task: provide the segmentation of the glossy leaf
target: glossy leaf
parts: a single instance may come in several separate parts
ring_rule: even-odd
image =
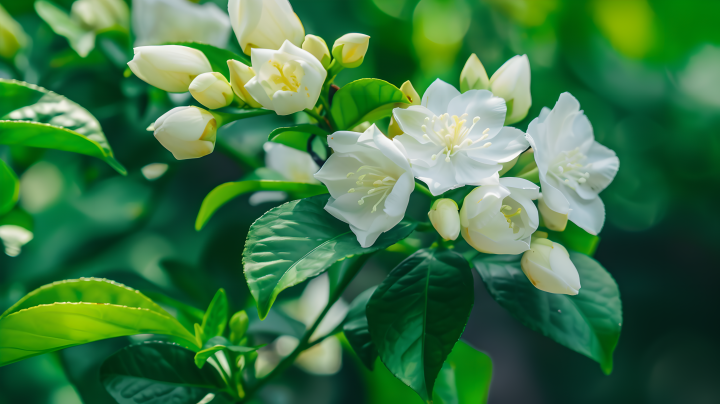
[[[203,201],[195,225],[196,230],[201,230],[217,210],[231,200],[241,195],[252,192],[264,190],[265,191],[282,191],[301,194],[303,196],[311,196],[328,193],[327,189],[324,185],[320,184],[299,183],[295,182],[270,180],[250,180],[246,181],[231,182],[219,185],[208,194]]]
[[[15,205],[19,196],[19,181],[14,171],[0,158],[0,216],[10,211]]]
[[[600,241],[600,237],[590,234],[572,222],[568,221],[566,228],[563,232],[548,231],[548,238],[561,244],[567,248],[584,254],[590,256],[594,255]]]
[[[343,325],[343,332],[350,345],[360,360],[369,370],[373,370],[378,354],[377,349],[372,340],[368,328],[368,323],[366,313],[366,309],[367,303],[375,290],[375,286],[365,291],[356,297],[351,304]]]
[[[43,0],[39,0],[34,3],[37,14],[46,22],[55,33],[66,38],[73,49],[77,52],[80,57],[84,58],[94,49],[96,36],[94,31],[85,29],[68,14],[69,13],[51,2]]]
[[[302,124],[291,127],[283,127],[273,130],[268,137],[268,141],[282,144],[296,149],[305,152],[307,151],[307,145],[311,136],[316,135],[322,137],[327,137],[329,133],[315,125],[309,124]]]
[[[224,289],[219,289],[215,295],[206,311],[202,321],[202,335],[205,340],[222,335],[226,327],[228,320],[228,301]]]
[[[278,295],[281,291],[322,273],[339,260],[356,255],[370,253],[387,247],[406,237],[414,230],[416,223],[404,221],[379,237],[371,248],[362,248],[347,224],[335,219],[323,209],[330,196],[320,195],[314,197],[288,202],[267,212],[251,226],[243,253],[244,273],[250,290],[257,303],[260,318],[264,318]]]
[[[262,346],[254,347],[232,345],[230,341],[223,337],[213,337],[204,345],[203,349],[195,354],[194,360],[196,367],[202,368],[209,358],[216,354],[216,353],[225,349],[238,354],[243,354],[256,351]]]
[[[487,403],[493,368],[491,359],[488,355],[475,349],[463,341],[459,341],[444,363],[452,368],[457,395],[457,402],[462,404],[466,403],[483,404]]]
[[[428,401],[432,397],[436,379],[446,359],[465,328],[474,300],[473,277],[465,259],[458,254],[449,250],[423,250],[418,251],[399,264],[378,287],[367,304],[366,312],[371,336],[378,350],[381,359],[393,374],[418,393],[422,399]]]
[[[222,74],[229,80],[230,80],[229,68],[226,61],[232,59],[242,62],[250,67],[251,63],[246,56],[237,54],[228,50],[220,48],[207,44],[195,42],[172,42],[166,44],[179,45],[196,49],[202,52],[208,59],[213,70]]]
[[[459,404],[458,395],[454,371],[451,365],[446,361],[442,366],[440,372],[437,377],[433,393],[433,404]]]
[[[247,333],[254,335],[264,335],[273,336],[288,335],[300,339],[306,331],[306,325],[294,319],[278,310],[271,310],[263,320],[260,320],[256,308],[249,308],[247,311],[250,323]]]
[[[383,80],[366,78],[354,81],[342,87],[333,97],[331,112],[339,130],[349,130],[366,121],[372,122],[391,115],[393,109],[409,102],[402,92],[397,87]]]
[[[103,364],[100,370],[100,379],[109,394],[120,404],[162,404],[166,403],[183,404],[196,404],[211,392],[216,394],[225,386],[221,377],[211,365],[200,370],[194,363],[195,352],[178,345],[164,342],[147,342],[126,347],[108,358]]]
[[[579,272],[581,287],[579,294],[574,296],[547,293],[535,288],[521,270],[520,261],[521,255],[513,256],[484,256],[473,261],[488,290],[495,300],[525,325],[537,331],[561,344],[598,362],[606,374],[611,373],[613,360],[612,355],[619,339],[622,321],[622,310],[618,287],[609,273],[595,260],[583,254],[570,251],[570,257]]]
[[[86,109],[64,97],[37,86],[13,80],[0,79],[0,144],[17,145],[63,150],[92,156],[103,160],[122,175],[126,174],[125,168],[116,160],[98,121]]]

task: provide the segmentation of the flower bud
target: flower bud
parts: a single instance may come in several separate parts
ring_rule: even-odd
[[[533,237],[529,250],[524,253],[521,262],[521,268],[525,274],[535,287],[546,292],[560,294],[577,295],[581,286],[578,271],[570,259],[567,250],[560,244],[551,241],[545,238],[537,238]]]
[[[562,232],[566,228],[568,220],[568,213],[563,214],[554,211],[548,207],[545,201],[541,195],[538,201],[538,209],[541,215],[544,224],[549,230]]]
[[[279,49],[286,40],[299,47],[302,43],[305,36],[303,25],[293,10],[288,0],[230,0],[228,4],[228,10],[232,27],[244,53],[250,55],[252,48],[270,49],[275,50]]]
[[[468,59],[460,75],[460,91],[463,93],[469,90],[481,90],[489,88],[489,79],[484,67],[474,52]]]
[[[127,63],[133,73],[138,77],[149,84],[168,92],[186,92],[194,79],[200,74],[213,71],[206,56],[200,51],[189,47],[174,45],[165,45],[163,46],[146,46],[134,48],[134,59]]]
[[[460,219],[458,205],[454,200],[446,198],[435,200],[428,214],[430,220],[437,232],[446,240],[456,240],[460,232]]]
[[[197,101],[206,107],[212,109],[217,109],[230,105],[234,97],[232,88],[227,80],[221,73],[215,72],[209,72],[198,75],[192,82],[189,87],[190,93]]]
[[[403,93],[410,103],[410,105],[421,105],[421,98],[417,92],[414,88],[409,80],[405,81],[400,88]]]
[[[353,68],[361,65],[367,52],[370,37],[367,35],[356,33],[350,33],[344,35],[336,40],[333,46],[332,51],[333,56],[338,63],[347,68]]]
[[[234,343],[239,343],[240,341],[245,335],[249,327],[249,317],[245,311],[239,311],[234,314],[231,318],[229,323],[230,329],[230,340]]]
[[[6,254],[11,257],[15,257],[19,255],[23,246],[33,239],[33,233],[24,227],[12,224],[5,224],[0,226],[0,240],[4,245]]]
[[[505,99],[507,104],[507,111],[505,123],[510,124],[518,122],[525,118],[532,103],[530,91],[530,67],[527,55],[517,55],[510,59],[497,70],[490,79],[489,88],[494,95]]]
[[[129,18],[129,10],[127,4],[122,0],[77,0],[72,4],[71,11],[72,18],[89,30],[101,30],[117,25],[127,27]]]
[[[244,86],[256,75],[252,68],[236,60],[228,60],[227,62],[230,72],[230,80],[231,86],[235,94],[244,102],[253,108],[260,108],[261,104],[256,101]]]
[[[160,143],[173,154],[176,159],[180,160],[198,158],[210,154],[214,149],[216,138],[217,122],[213,114],[203,109],[192,106],[175,107],[157,119],[154,125],[154,134]]]
[[[27,37],[21,25],[10,16],[0,4],[0,57],[7,58],[12,58],[25,45]]]
[[[322,63],[323,67],[327,69],[330,63],[331,59],[331,55],[327,45],[325,41],[321,37],[313,35],[306,35],[305,40],[302,45],[302,49],[306,50],[318,59]]]

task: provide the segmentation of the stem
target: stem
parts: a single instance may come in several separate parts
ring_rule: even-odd
[[[315,119],[319,124],[323,123],[326,125],[330,132],[332,132],[332,128],[330,122],[325,118],[320,115],[315,111],[312,109],[306,109],[303,111]]]
[[[415,190],[427,196],[432,199],[434,198],[433,194],[431,193],[427,187],[417,182],[415,182]]]
[[[228,156],[238,163],[241,167],[245,170],[251,171],[262,166],[262,162],[253,157],[244,155],[233,148],[229,146],[226,140],[222,138],[217,138],[216,142],[216,146],[220,151]]]

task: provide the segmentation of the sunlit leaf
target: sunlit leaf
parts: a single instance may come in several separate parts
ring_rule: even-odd
[[[14,171],[0,158],[0,216],[11,210],[15,205],[19,196],[19,181]]]
[[[304,152],[308,149],[307,145],[312,135],[327,137],[328,133],[324,130],[315,125],[309,124],[303,124],[292,127],[283,127],[273,130],[268,137],[268,141],[282,144]]]
[[[409,102],[400,90],[393,85],[383,80],[366,78],[354,81],[342,87],[333,97],[331,111],[339,130],[348,130],[366,121],[372,122],[391,115],[393,109]]]
[[[226,327],[228,320],[228,301],[224,289],[219,289],[210,303],[208,308],[203,318],[201,326],[204,339],[208,339],[222,335]]]

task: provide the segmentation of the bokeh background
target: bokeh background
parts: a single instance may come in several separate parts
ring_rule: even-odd
[[[464,339],[490,355],[495,365],[489,403],[537,404],[582,403],[712,404],[720,402],[720,329],[718,322],[720,272],[717,257],[718,201],[720,176],[720,2],[657,0],[296,0],[291,3],[309,33],[322,36],[329,44],[348,31],[371,35],[370,50],[362,67],[341,73],[340,85],[361,77],[378,77],[399,86],[409,78],[421,94],[436,77],[458,86],[460,70],[471,53],[476,53],[490,74],[515,54],[527,54],[531,64],[533,105],[527,119],[515,125],[524,131],[543,106],[551,107],[564,90],[575,94],[593,125],[597,140],[616,151],[622,164],[615,181],[601,194],[608,212],[596,257],[619,283],[624,309],[624,324],[612,374],[605,377],[596,363],[522,326],[492,300],[476,275],[476,301]],[[240,256],[248,226],[273,204],[250,205],[244,196],[221,210],[204,231],[195,232],[193,225],[202,198],[216,185],[241,178],[261,163],[262,141],[283,121],[273,116],[242,121],[220,132],[225,149],[202,159],[178,162],[144,129],[169,108],[189,102],[183,95],[170,97],[132,77],[124,78],[124,63],[131,58],[130,41],[99,35],[96,50],[81,58],[35,14],[31,0],[1,0],[0,4],[21,24],[31,41],[14,61],[0,58],[0,76],[33,82],[64,95],[90,110],[99,120],[118,158],[129,170],[128,177],[119,177],[101,162],[71,153],[0,147],[0,158],[11,161],[21,177],[21,207],[34,218],[34,238],[16,258],[0,254],[0,311],[36,287],[57,280],[87,276],[106,277],[142,290],[163,292],[204,309],[216,288],[225,287],[236,310],[252,304],[243,282]],[[131,340],[122,338],[65,350],[0,368],[0,403],[96,403],[113,403],[99,385],[95,371],[101,360]],[[421,402],[411,396],[392,396],[398,385],[374,385],[349,352],[344,352],[342,369],[334,375],[315,376],[296,368],[261,396],[266,403],[382,403],[381,397],[397,397],[394,402]],[[347,300],[383,278],[396,256],[374,259],[348,292]],[[152,183],[141,176],[140,167],[157,162],[170,164],[168,173]],[[281,295],[286,300],[301,296],[301,285]],[[69,10],[72,0],[58,0],[56,4]],[[227,46],[238,49],[233,35]],[[215,2],[226,11],[226,2]]]

